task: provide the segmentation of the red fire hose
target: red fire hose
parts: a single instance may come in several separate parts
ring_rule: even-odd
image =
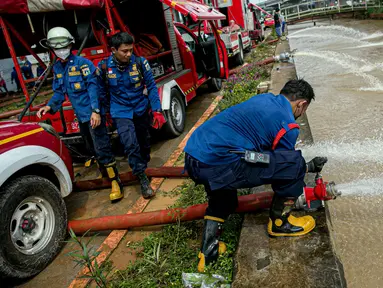
[[[124,230],[130,228],[166,224],[173,223],[177,221],[189,221],[203,218],[207,206],[206,202],[205,204],[196,205],[185,208],[177,208],[151,212],[118,215],[87,219],[69,221],[68,228],[73,230],[77,234],[81,234],[89,230],[93,231],[114,230]],[[336,188],[333,182],[324,182],[321,175],[318,172],[315,178],[316,187],[305,187],[304,192],[295,203],[295,207],[299,209],[306,206],[310,207],[311,202],[317,200],[325,201],[333,199],[342,194]],[[259,209],[269,208],[272,200],[273,192],[261,192],[263,193],[252,194],[238,197],[238,207],[236,212],[241,213],[255,211]],[[183,167],[163,167],[159,168],[150,168],[145,171],[149,177],[169,177],[173,178],[188,177],[187,173],[183,173]],[[75,190],[88,190],[105,188],[110,186],[109,179],[98,179],[78,182],[74,183]],[[121,179],[125,185],[137,179],[132,174],[132,172],[120,174]]]
[[[256,63],[256,65],[261,66],[269,64],[275,62],[275,58],[274,57],[271,57],[267,58],[263,60]]]
[[[162,167],[158,168],[150,168],[146,169],[145,174],[150,178],[154,177],[165,178],[185,178],[189,177],[186,171],[185,172],[183,167]],[[105,178],[89,180],[80,181],[73,182],[73,187],[74,191],[85,191],[102,189],[109,188],[111,184],[109,179]],[[137,180],[137,177],[132,174],[132,172],[127,172],[125,173],[120,173],[119,175],[123,185],[126,185]]]
[[[203,218],[207,207],[207,203],[203,204],[195,205],[185,208],[177,208],[157,211],[132,214],[127,214],[110,216],[81,220],[73,220],[68,222],[68,229],[72,229],[77,234],[82,234],[89,230],[93,232],[107,230],[124,230],[130,228],[174,223],[178,221],[189,221]],[[273,192],[261,192],[263,193],[252,194],[238,197],[238,207],[236,211],[238,213],[250,212],[262,209],[269,208],[272,200]]]

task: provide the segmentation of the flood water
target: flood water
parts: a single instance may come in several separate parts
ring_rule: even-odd
[[[335,251],[343,265],[348,287],[383,287],[383,21],[375,20],[344,20],[317,22],[316,26],[311,23],[289,26],[289,38],[291,49],[298,49],[295,60],[298,76],[308,81],[315,88],[316,100],[311,105],[307,113],[315,144],[310,147],[300,147],[308,161],[315,156],[327,156],[329,161],[323,172],[324,179],[336,181],[344,196],[328,203],[332,223],[331,234]]]

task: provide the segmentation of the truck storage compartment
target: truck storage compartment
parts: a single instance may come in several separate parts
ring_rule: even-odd
[[[114,1],[122,19],[134,37],[138,54],[139,54],[149,60],[155,78],[158,78],[175,71],[175,66],[172,51],[172,45],[177,48],[175,41],[172,43],[168,33],[175,32],[170,30],[173,26],[168,27],[165,17],[165,13],[167,13],[171,16],[169,9],[165,5],[165,11],[163,4],[158,0],[146,0],[144,1],[126,0],[124,1]]]
[[[113,2],[125,26],[135,39],[136,52],[141,56],[145,57],[150,63],[155,78],[159,78],[176,70],[178,70],[174,62],[172,44],[176,49],[176,41],[168,34],[173,33],[173,26],[168,26],[167,22],[171,22],[171,13],[167,7],[165,11],[162,3],[158,0],[114,0]],[[92,29],[81,55],[92,60],[98,60],[106,57],[109,55],[103,45],[105,42],[101,34],[109,33],[111,29],[104,9],[87,10],[65,11],[60,11],[48,13],[40,16],[43,20],[43,29],[45,33],[51,28],[57,26],[61,26],[67,28],[75,38],[76,42],[74,46],[75,50],[79,48],[82,41],[87,34],[90,24]],[[112,13],[115,30],[122,31]],[[167,20],[164,13],[169,14]]]

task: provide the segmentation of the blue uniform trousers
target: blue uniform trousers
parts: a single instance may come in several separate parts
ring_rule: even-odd
[[[304,179],[306,171],[306,163],[299,151],[276,151],[268,153],[270,156],[270,164],[255,164],[246,162],[241,159],[229,164],[214,166],[208,165],[201,162],[186,153],[185,158],[185,168],[193,181],[197,184],[203,184],[207,193],[208,199],[208,207],[206,211],[206,215],[226,219],[230,214],[234,212],[238,204],[237,193],[237,189],[255,187],[271,183],[273,191],[283,197],[297,197],[301,195],[305,186]]]
[[[93,130],[90,124],[90,121],[81,123],[79,121],[80,132],[85,142],[87,150],[88,150],[90,155],[95,155],[99,163],[104,165],[109,164],[115,161],[114,155],[113,155],[110,143],[110,139],[107,133],[105,117],[101,115],[101,120],[102,120],[100,125]]]
[[[132,169],[134,175],[140,174],[146,170],[148,162],[150,161],[150,136],[151,118],[147,110],[143,115],[139,116],[135,115],[133,119],[119,118],[114,118],[113,120],[116,125],[120,140],[124,148],[125,155],[129,156],[128,157],[129,164]]]

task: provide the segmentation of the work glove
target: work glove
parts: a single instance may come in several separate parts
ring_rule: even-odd
[[[162,113],[160,112],[153,112],[153,118],[152,127],[155,129],[161,129],[162,127],[166,122],[166,121]]]
[[[316,157],[307,163],[308,172],[311,173],[318,173],[322,171],[324,164],[328,161],[327,157]]]

